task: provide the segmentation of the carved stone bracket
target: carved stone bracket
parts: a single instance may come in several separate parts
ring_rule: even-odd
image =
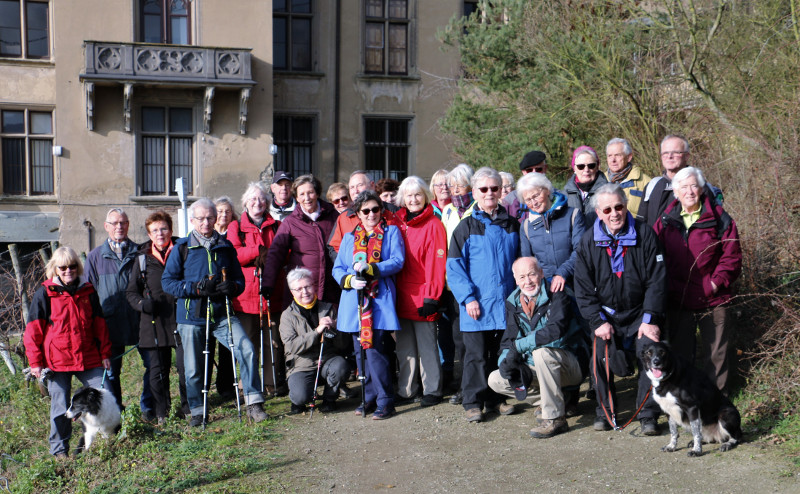
[[[240,93],[239,125],[239,131],[241,135],[246,135],[247,131],[246,129],[248,112],[248,104],[250,96],[250,88],[243,88]]]
[[[133,84],[128,83],[124,85],[124,91],[123,95],[124,99],[123,113],[124,119],[124,127],[126,132],[131,132],[132,124],[131,125],[132,120],[131,116],[132,106],[133,88]]]
[[[84,85],[85,89],[86,105],[86,110],[87,128],[90,132],[94,130],[94,83],[90,82],[86,82]]]
[[[213,100],[215,91],[215,87],[206,87],[205,91],[204,102],[204,108],[203,121],[204,133],[209,134],[211,131],[211,123],[213,108]]]

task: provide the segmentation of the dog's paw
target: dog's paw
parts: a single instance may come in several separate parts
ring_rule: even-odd
[[[672,445],[667,445],[661,448],[662,453],[663,452],[673,452],[675,451],[675,447]]]
[[[702,456],[702,451],[700,451],[690,450],[687,454],[687,456],[692,457],[698,457]]]
[[[692,449],[694,445],[694,441],[692,440],[687,443],[687,448]]]
[[[719,450],[721,452],[725,452],[730,450],[734,448],[734,445],[733,445],[729,443],[724,443],[720,445]]]

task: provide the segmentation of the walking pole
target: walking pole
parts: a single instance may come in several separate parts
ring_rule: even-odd
[[[211,305],[210,297],[205,298],[207,302],[205,336],[205,348],[203,352],[205,357],[204,370],[203,402],[203,407],[202,430],[205,431],[207,417],[209,385],[209,357],[210,353],[209,349],[210,329]]]
[[[270,304],[269,298],[266,298],[266,305],[267,309],[266,311],[268,330],[269,343],[271,362],[271,366],[273,382],[273,396],[277,395],[277,380],[275,366],[274,350],[273,346],[272,327]]]
[[[320,339],[320,350],[316,374],[313,391],[312,399],[310,407],[311,411],[310,410],[309,421],[313,417],[313,413],[315,408],[315,402],[318,396],[317,392],[318,386],[318,381],[321,369],[325,335],[324,329]]]
[[[234,384],[234,388],[236,400],[238,419],[241,423],[241,408],[238,385],[236,358],[236,353],[234,347],[234,342],[231,324],[230,311],[230,304],[228,296],[225,294],[225,304],[228,327],[228,332],[229,346],[232,357],[232,361]],[[221,270],[222,280],[223,282],[227,280],[227,268],[223,267]]]
[[[359,350],[361,359],[361,367],[358,374],[358,379],[361,385],[361,400],[362,418],[365,418],[367,414],[366,411],[366,351],[361,340],[362,313],[363,309],[362,302],[364,295],[362,290],[358,290],[357,293],[358,318],[359,324],[359,340],[360,346]]]
[[[263,308],[263,296],[259,294],[259,332],[260,336],[259,355],[260,368],[261,390],[263,395],[265,391],[264,370],[264,359],[263,350],[264,340],[263,317],[264,313]],[[256,271],[258,279],[258,286],[261,287],[262,275],[262,270],[258,267]]]

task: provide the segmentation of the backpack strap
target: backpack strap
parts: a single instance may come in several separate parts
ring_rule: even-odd
[[[146,282],[146,254],[141,254],[137,256],[137,258],[140,270],[140,276],[143,282]]]

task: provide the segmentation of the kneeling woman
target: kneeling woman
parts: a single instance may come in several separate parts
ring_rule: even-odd
[[[315,392],[314,386],[319,361],[319,379],[324,383],[323,402],[320,411],[329,412],[335,410],[335,401],[339,394],[339,388],[349,374],[348,365],[340,353],[349,349],[349,342],[338,334],[330,338],[324,337],[331,334],[327,329],[334,329],[336,324],[336,308],[330,303],[318,300],[316,294],[317,285],[311,271],[304,268],[295,268],[287,275],[287,281],[294,300],[282,314],[280,322],[280,336],[284,345],[291,409],[291,413],[302,413]]]
[[[83,267],[77,254],[71,247],[59,247],[46,266],[46,279],[34,295],[24,335],[24,343],[32,375],[39,378],[46,367],[54,373],[46,380],[51,402],[50,413],[51,427],[49,439],[51,455],[67,456],[73,423],[65,416],[71,397],[71,386],[73,375],[85,386],[101,388],[103,368],[110,369],[111,344],[97,293],[91,283],[83,275]]]
[[[396,294],[395,275],[403,268],[405,248],[400,230],[395,226],[387,225],[382,217],[383,207],[379,196],[371,191],[364,191],[355,198],[353,209],[357,212],[360,222],[353,231],[344,235],[333,269],[333,276],[343,289],[340,300],[338,330],[352,334],[359,368],[365,375],[366,410],[359,406],[355,415],[362,415],[374,410],[373,419],[378,420],[387,418],[394,414],[394,393],[389,367],[390,355],[386,347],[386,340],[392,336],[387,332],[401,329],[395,309]],[[366,350],[366,366],[361,360],[361,346]]]

